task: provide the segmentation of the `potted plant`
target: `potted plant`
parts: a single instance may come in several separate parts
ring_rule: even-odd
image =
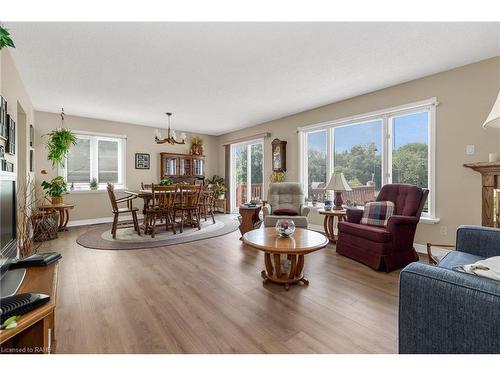
[[[98,188],[98,183],[96,178],[94,178],[90,181],[89,186],[91,190],[97,190]]]
[[[4,48],[5,47],[10,47],[15,48],[15,46],[10,36],[10,34],[8,30],[0,25],[0,50]]]
[[[64,162],[68,152],[71,145],[76,145],[77,138],[71,130],[63,128],[54,130],[48,134],[49,139],[46,146],[48,152],[47,159],[52,162],[52,167],[54,168],[58,166],[64,167]]]
[[[223,185],[217,185],[215,190],[218,197],[218,199],[224,199],[225,197],[225,193],[227,192],[227,188],[222,184]]]
[[[49,182],[43,181],[41,185],[44,190],[46,191],[46,195],[50,196],[52,204],[59,204],[63,203],[63,194],[67,194],[67,185],[62,176],[57,176]]]
[[[174,185],[174,183],[172,179],[168,177],[166,177],[166,178],[160,181],[159,185],[162,186],[170,186]]]
[[[215,175],[211,178],[207,180],[208,185],[211,186],[214,191],[216,196],[220,199],[224,199],[227,189],[225,185],[224,178],[223,178],[219,176]]]

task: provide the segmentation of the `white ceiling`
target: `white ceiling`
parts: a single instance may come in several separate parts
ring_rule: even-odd
[[[153,126],[165,126],[165,111],[173,111],[172,128],[216,135],[281,117],[491,57],[500,55],[500,23],[353,23],[7,23],[17,47],[12,53],[36,110],[56,112],[63,106],[68,114]]]

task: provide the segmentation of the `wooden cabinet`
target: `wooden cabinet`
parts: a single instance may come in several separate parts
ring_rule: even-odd
[[[161,179],[168,177],[175,180],[179,178],[197,178],[204,177],[205,163],[205,156],[198,155],[167,153],[160,153],[161,158],[160,171],[160,175]]]

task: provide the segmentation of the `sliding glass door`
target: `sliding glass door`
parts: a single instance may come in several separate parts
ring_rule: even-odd
[[[237,212],[239,206],[252,200],[256,200],[263,199],[263,182],[264,168],[263,164],[264,158],[264,154],[263,140],[257,140],[253,141],[231,145],[231,180],[230,184],[231,194],[231,212]]]

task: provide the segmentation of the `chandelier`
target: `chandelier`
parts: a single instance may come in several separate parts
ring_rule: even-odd
[[[168,143],[173,145],[174,144],[185,144],[186,137],[187,139],[186,133],[182,132],[180,136],[181,140],[180,141],[177,139],[175,130],[171,130],[170,125],[170,118],[172,114],[172,113],[167,112],[166,114],[168,117],[168,125],[167,136],[166,138],[162,138],[161,130],[157,128],[155,135],[155,141],[157,144],[161,144]]]

